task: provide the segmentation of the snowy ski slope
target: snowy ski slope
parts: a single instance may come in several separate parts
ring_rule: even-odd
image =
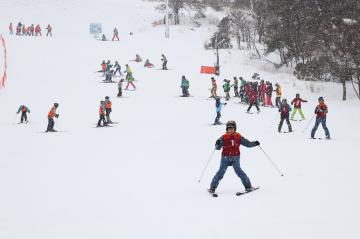
[[[162,15],[153,9],[154,3],[137,0],[72,1],[68,0],[56,1],[2,0],[0,4],[0,32],[6,39],[8,54],[8,78],[5,88],[0,90],[0,239],[90,239],[107,238],[205,239],[271,238],[278,239],[341,238],[352,239],[359,238],[360,195],[356,186],[360,179],[358,171],[360,165],[358,156],[360,107],[349,86],[349,101],[341,101],[341,86],[333,83],[320,84],[295,81],[293,76],[285,71],[275,72],[266,61],[249,60],[250,52],[236,50],[220,51],[221,76],[217,77],[218,93],[222,94],[222,79],[240,75],[248,80],[256,71],[266,80],[281,83],[284,95],[290,102],[297,92],[310,102],[302,104],[307,121],[292,122],[294,134],[277,134],[278,114],[274,108],[262,108],[260,114],[245,114],[246,107],[233,98],[223,110],[221,121],[236,120],[239,133],[251,140],[259,140],[263,148],[284,173],[284,178],[280,176],[258,148],[241,148],[241,165],[254,185],[261,185],[261,190],[239,197],[235,196],[236,191],[243,190],[241,182],[230,167],[218,188],[219,198],[211,198],[206,191],[219,166],[220,152],[216,152],[200,184],[196,182],[214,147],[215,141],[225,131],[224,126],[211,126],[215,117],[214,100],[208,100],[211,75],[199,75],[200,65],[212,65],[215,60],[214,51],[204,51],[203,42],[211,33],[214,26],[204,24],[202,28],[187,26],[170,26],[170,39],[164,39],[164,27],[152,27],[151,22],[161,19]],[[118,60],[123,68],[127,62],[133,69],[137,91],[124,91],[124,98],[116,99],[117,84],[102,84],[99,71],[101,60]],[[333,140],[309,140],[312,124],[307,131],[302,132],[311,117],[319,96],[323,96],[329,108],[328,125]],[[18,22],[40,24],[44,28],[49,22],[53,27],[53,38],[43,38],[10,36],[7,31],[9,22]],[[98,119],[99,101],[109,95],[113,103],[112,119],[120,123],[111,128],[93,128]],[[101,22],[107,37],[111,37],[113,27],[118,26],[120,42],[99,42],[88,34],[90,22]],[[46,129],[48,111],[54,102],[60,103],[55,128],[66,132],[51,134],[38,133]],[[169,71],[146,69],[140,64],[129,62],[137,54],[161,68],[161,53],[167,55]],[[15,114],[20,104],[26,104],[30,109],[29,124],[17,125],[20,116]],[[183,74],[190,80],[190,98],[181,98],[180,80]],[[320,126],[316,136],[325,137]]]

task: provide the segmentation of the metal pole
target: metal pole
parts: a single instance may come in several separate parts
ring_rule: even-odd
[[[216,46],[216,58],[217,56],[216,69],[215,74],[218,75],[220,75],[220,71],[219,60],[218,45],[219,45],[218,43],[218,39],[216,35],[216,44],[215,42]]]
[[[307,129],[311,123],[313,119],[315,116],[315,114],[314,114],[306,126],[302,132],[304,133]]]
[[[271,163],[273,166],[278,172],[281,176],[284,176],[282,172],[280,170],[271,159],[267,154],[262,148],[259,144],[259,147],[264,154]]]
[[[199,184],[201,180],[208,166],[208,165],[214,154],[216,149],[214,149],[211,155],[208,160],[206,165],[202,172],[200,177],[198,181]]]
[[[166,0],[166,9],[165,24],[165,37],[168,38],[169,38],[169,21],[168,17],[169,13],[169,0]]]

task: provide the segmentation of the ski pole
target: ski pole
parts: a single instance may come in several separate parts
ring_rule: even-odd
[[[214,154],[216,149],[214,149],[213,152],[212,151],[210,158],[209,156],[209,160],[208,160],[206,165],[202,172],[200,177],[198,181],[199,184],[201,180],[208,166],[208,165]]]
[[[309,126],[315,116],[315,114],[314,114],[306,126],[302,132],[305,132]]]
[[[281,176],[285,176],[283,174],[271,159],[268,155],[262,148],[259,144],[259,147],[262,151],[264,154],[268,159],[274,167],[279,173]]]

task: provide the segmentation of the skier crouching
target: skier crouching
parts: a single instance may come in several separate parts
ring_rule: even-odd
[[[219,150],[223,148],[222,153],[220,167],[218,171],[215,175],[211,182],[209,192],[214,193],[220,181],[223,177],[227,169],[227,167],[232,166],[237,174],[241,180],[247,192],[253,190],[250,180],[240,166],[240,145],[247,147],[254,147],[260,145],[259,141],[250,141],[240,135],[236,130],[236,121],[228,121],[226,124],[226,133],[216,141],[215,149]]]

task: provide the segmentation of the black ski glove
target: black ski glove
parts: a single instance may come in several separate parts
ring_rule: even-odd
[[[255,146],[259,146],[260,144],[260,142],[258,141],[254,141],[253,144]]]
[[[222,139],[218,139],[216,142],[215,146],[216,150],[220,150],[222,148],[223,144],[223,143]]]
[[[59,114],[56,114],[55,117],[58,118],[59,116]]]

